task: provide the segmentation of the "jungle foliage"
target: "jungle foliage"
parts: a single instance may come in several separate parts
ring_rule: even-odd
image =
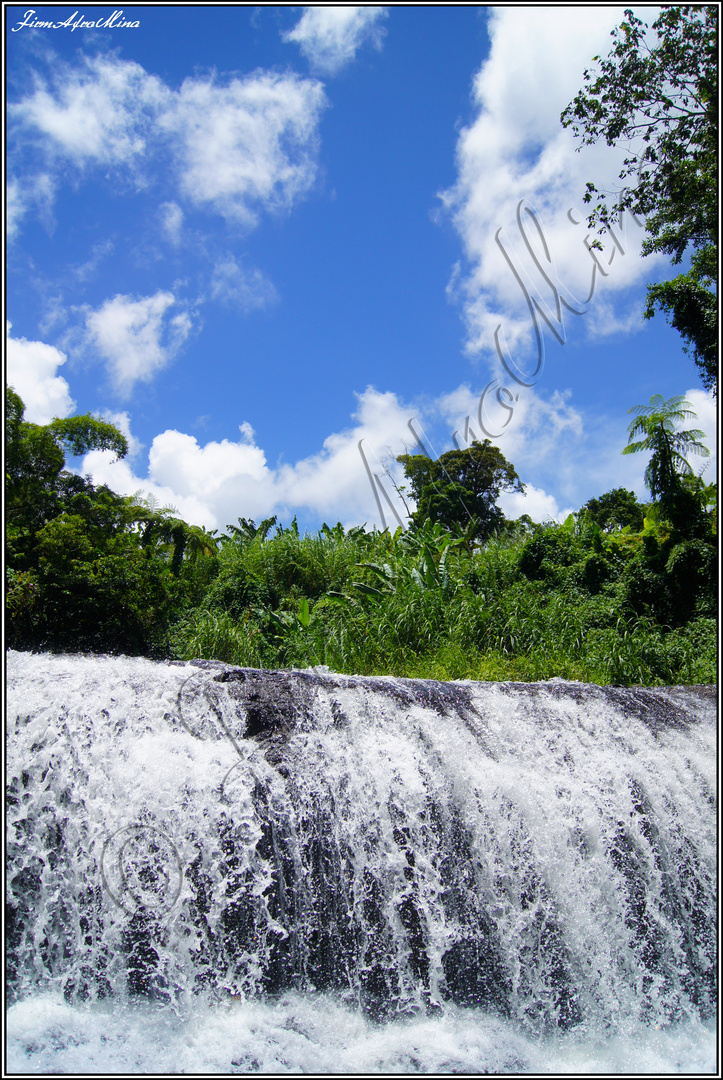
[[[447,679],[532,680],[560,677],[600,683],[653,684],[713,682],[716,676],[716,490],[693,474],[677,473],[676,492],[696,510],[673,523],[658,500],[644,505],[622,487],[599,496],[561,524],[509,521],[495,514],[495,528],[481,537],[464,521],[414,520],[405,532],[324,525],[315,535],[301,535],[295,520],[286,528],[271,517],[259,524],[243,517],[221,537],[181,521],[171,507],[161,508],[139,495],[124,498],[65,469],[66,429],[26,423],[21,400],[13,395],[8,410],[6,645],[13,648],[120,653],[182,659],[199,657],[255,667],[282,668],[323,665],[338,672]],[[125,447],[92,418],[80,418],[83,446],[104,445],[120,454]]]
[[[649,285],[645,319],[660,309],[682,336],[686,351],[691,352],[705,387],[714,390],[717,384],[718,349],[717,305],[718,179],[718,5],[672,5],[661,8],[651,28],[627,9],[621,24],[612,31],[613,44],[608,57],[593,56],[594,68],[583,73],[584,86],[562,113],[561,120],[579,140],[578,149],[604,140],[610,146],[623,146],[627,153],[619,177],[624,186],[618,193],[605,192],[589,181],[584,201],[593,206],[589,221],[591,227],[608,228],[626,209],[646,219],[642,254],[666,253],[674,266],[689,258],[689,268],[671,280]]]
[[[412,523],[419,526],[427,519],[450,528],[463,521],[470,522],[469,535],[479,539],[487,539],[498,530],[503,520],[503,515],[496,502],[502,490],[522,492],[524,488],[513,466],[506,459],[498,448],[487,439],[482,443],[476,440],[465,450],[452,450],[433,460],[422,454],[398,456],[397,461],[403,465],[417,508],[411,516]]]

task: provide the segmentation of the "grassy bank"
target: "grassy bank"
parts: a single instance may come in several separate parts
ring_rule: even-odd
[[[317,535],[300,536],[294,527],[271,536],[238,534],[221,545],[216,574],[200,603],[187,610],[170,632],[166,648],[177,659],[200,657],[255,667],[308,667],[322,664],[337,672],[445,679],[534,680],[559,677],[603,684],[662,684],[716,681],[715,548],[699,540],[678,541],[652,520],[639,532],[604,532],[582,513],[562,525],[518,526],[482,545],[470,545],[436,524],[391,533],[323,528]]]

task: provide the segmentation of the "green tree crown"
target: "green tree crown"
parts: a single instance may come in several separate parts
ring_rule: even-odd
[[[705,457],[710,456],[708,448],[699,441],[705,437],[705,433],[698,429],[683,431],[676,430],[675,425],[697,417],[688,401],[681,395],[664,401],[662,395],[653,395],[648,405],[632,407],[628,412],[637,413],[636,418],[629,426],[629,443],[621,453],[628,454],[650,450],[651,456],[644,475],[645,482],[653,498],[669,496],[680,487],[680,476],[691,475],[693,471],[685,456],[691,453]],[[636,439],[636,435],[644,435],[642,439]]]
[[[505,521],[502,512],[495,504],[501,491],[525,491],[512,464],[508,462],[499,449],[486,439],[483,443],[476,441],[467,449],[450,451],[433,460],[423,455],[401,455],[396,459],[403,465],[417,508],[411,517],[416,526],[428,519],[450,528],[468,529],[474,518],[477,523],[473,531],[478,538],[486,539]]]

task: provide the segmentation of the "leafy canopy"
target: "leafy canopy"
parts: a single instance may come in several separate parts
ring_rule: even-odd
[[[58,473],[64,466],[66,452],[73,456],[79,456],[93,449],[113,450],[119,460],[128,453],[128,444],[124,435],[110,423],[87,414],[61,419],[55,419],[46,425],[32,424],[24,419],[24,403],[11,386],[6,391],[6,437],[7,469],[12,479],[26,469],[41,468],[52,473]],[[41,467],[39,460],[32,461],[32,445],[43,443],[46,460]]]
[[[624,488],[616,488],[595,498],[589,499],[583,508],[604,532],[629,527],[635,531],[642,530],[644,516],[642,507],[638,502],[634,492]]]
[[[654,498],[672,494],[680,487],[680,476],[691,475],[693,471],[684,455],[691,453],[706,457],[710,456],[708,448],[698,440],[705,438],[705,433],[698,429],[677,432],[674,425],[697,416],[686,399],[680,395],[665,401],[661,395],[653,395],[647,406],[636,406],[627,411],[637,413],[636,419],[629,426],[629,444],[621,453],[628,454],[643,451],[651,451],[651,457],[644,475],[645,483]],[[636,435],[644,435],[642,439],[635,440]]]
[[[127,453],[128,447],[125,437],[111,424],[88,415],[53,420],[49,425],[38,425],[24,420],[24,404],[15,391],[9,386],[6,391],[6,440],[5,447],[7,521],[22,532],[33,536],[44,523],[66,508],[60,505],[69,488],[83,487],[83,481],[64,471],[66,451],[77,456],[92,449],[112,449],[120,459]]]
[[[450,451],[433,460],[423,455],[400,455],[397,459],[404,467],[418,509],[411,515],[413,523],[420,526],[428,519],[450,528],[461,528],[482,539],[491,536],[504,520],[503,512],[494,504],[502,491],[525,491],[515,469],[488,439],[481,443],[475,440],[468,449]]]
[[[645,318],[650,318],[659,306],[691,350],[704,384],[711,389],[716,385],[717,369],[715,322],[718,212],[717,205],[717,62],[717,5],[664,7],[648,32],[648,26],[627,9],[622,23],[611,32],[615,43],[607,58],[593,57],[598,69],[584,71],[585,86],[563,112],[560,120],[581,140],[578,149],[604,139],[608,146],[624,146],[628,152],[618,178],[626,182],[621,192],[602,192],[590,181],[583,201],[599,200],[589,216],[590,227],[608,228],[626,209],[646,218],[643,254],[667,253],[675,266],[687,252],[691,257],[691,270],[670,281],[649,286]]]

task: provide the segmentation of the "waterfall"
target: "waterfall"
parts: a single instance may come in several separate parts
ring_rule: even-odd
[[[653,1071],[715,1071],[716,697],[711,687],[617,688],[558,681],[534,684],[456,682],[341,676],[320,669],[286,672],[240,669],[216,662],[158,663],[138,658],[9,653],[7,671],[9,1054],[17,1071],[323,1071],[480,1072],[574,1070],[618,1071],[639,1060]]]

